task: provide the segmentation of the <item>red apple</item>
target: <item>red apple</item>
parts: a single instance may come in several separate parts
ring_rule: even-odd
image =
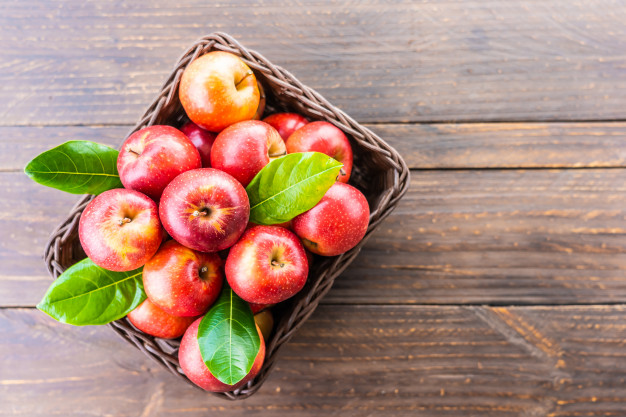
[[[337,182],[329,189],[319,203],[308,211],[299,215],[292,220],[293,230],[302,240],[306,248],[314,253],[325,256],[335,256],[350,250],[361,241],[367,230],[370,213],[368,203],[364,195],[358,190],[350,185]]]
[[[307,119],[300,115],[295,113],[275,113],[262,120],[276,129],[286,142],[290,135],[300,128],[308,123]]]
[[[276,304],[262,304],[248,303],[254,315],[265,310],[275,305]]]
[[[321,152],[335,159],[343,164],[342,170],[338,178],[339,182],[347,183],[351,174],[353,162],[353,154],[351,146],[347,137],[342,131],[330,123],[323,121],[315,121],[307,124],[300,128],[290,135],[286,142],[286,145],[288,153],[306,152]]]
[[[308,262],[304,248],[296,235],[287,229],[274,226],[261,226],[257,225],[248,229],[237,243],[231,248],[226,262],[225,271],[228,282],[233,291],[243,299],[251,303],[260,304],[273,304],[288,299],[302,289],[306,281],[308,273]]]
[[[120,179],[125,188],[131,189],[141,192],[158,201],[164,189],[170,181],[183,172],[201,167],[200,154],[189,138],[180,131],[170,126],[154,125],[140,130],[129,136],[123,144],[119,153],[117,164]]]
[[[124,189],[112,189],[102,193],[89,203],[82,214],[79,223],[79,239],[86,254],[95,264],[103,268],[114,271],[131,271],[144,265],[156,252],[163,238],[163,230],[160,223],[156,203],[147,196],[136,191]]]
[[[212,375],[202,358],[197,338],[198,332],[198,328],[202,318],[199,318],[189,326],[182,339],[179,350],[178,355],[180,365],[185,375],[196,385],[208,391],[217,392],[225,392],[234,390],[244,385],[258,374],[263,364],[265,356],[265,344],[264,339],[260,330],[257,326],[261,344],[259,351],[254,361],[250,371],[239,383],[232,385],[224,384]]]
[[[171,315],[182,317],[194,317],[205,313],[218,297],[223,284],[222,261],[217,254],[197,252],[174,241],[167,241],[146,264],[143,270],[143,282],[146,295],[155,305]]]
[[[233,124],[219,133],[213,145],[211,156],[211,166],[235,177],[245,188],[257,173],[273,159],[285,155],[286,151],[284,142],[276,130],[266,123],[259,121],[251,120]]]
[[[159,214],[164,227],[173,239],[190,248],[205,252],[216,252],[230,247],[239,239],[246,227],[249,217],[249,201],[245,190],[240,183],[227,173],[211,168],[202,168],[185,172],[174,179],[164,190],[159,207]]]
[[[192,122],[188,122],[180,129],[191,141],[197,149],[200,155],[202,163],[202,167],[210,167],[210,154],[212,145],[217,135],[216,133],[210,132],[200,127]]]
[[[135,327],[143,332],[156,337],[167,339],[172,339],[180,337],[196,318],[194,317],[181,317],[170,315],[158,307],[147,298],[145,301],[127,315],[128,319]]]
[[[255,114],[259,106],[260,96],[255,75],[251,69],[237,56],[228,52],[214,51],[195,59],[184,71],[180,82],[179,97],[182,105],[189,118],[198,125],[210,131],[218,132],[230,125],[245,120],[250,120]]]
[[[261,120],[262,117],[265,109],[266,103],[266,96],[262,83],[258,82],[257,85],[259,90],[260,98],[259,105],[255,114],[253,117],[253,120]]]

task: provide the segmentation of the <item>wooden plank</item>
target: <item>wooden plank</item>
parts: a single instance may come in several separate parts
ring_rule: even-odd
[[[457,169],[461,168],[598,167],[626,167],[626,122],[597,122],[593,123],[498,123],[440,124],[376,124],[367,126],[399,151],[410,168],[426,169],[443,168]],[[67,140],[90,140],[116,147],[122,142],[131,127],[125,126],[114,126],[0,127],[0,171],[20,170],[34,156]]]
[[[586,169],[582,170],[558,170],[414,171],[410,189],[396,210],[383,224],[366,245],[362,254],[337,281],[324,301],[331,303],[439,303],[548,304],[625,302],[626,295],[626,169]],[[2,305],[32,306],[38,302],[50,283],[40,258],[48,234],[67,213],[77,197],[39,186],[20,173],[1,173],[0,184],[5,196],[0,201],[0,228],[6,237],[0,241],[0,298]]]
[[[182,383],[104,327],[71,327],[57,323],[35,310],[0,310],[0,327],[5,340],[0,346],[0,396],[4,399],[0,415],[63,416],[103,415],[128,416],[202,416],[217,413],[227,416],[249,413],[260,416],[318,416],[322,414],[356,416],[387,414],[397,416],[560,416],[617,416],[623,414],[626,391],[626,363],[623,359],[626,336],[626,309],[622,306],[513,308],[384,306],[321,306],[281,353],[276,369],[258,393],[244,401],[229,403],[202,393]]]
[[[0,18],[0,84],[0,125],[56,124],[134,123],[158,90],[177,58],[195,39],[214,31],[225,31],[287,69],[356,118],[363,122],[452,121],[605,120],[623,119],[626,95],[624,2],[595,0],[584,2],[528,0],[523,2],[491,0],[471,3],[447,0],[434,3],[403,0],[390,5],[387,1],[352,2],[273,0],[255,3],[242,0],[218,3],[196,0],[135,2],[110,0],[93,3],[71,0],[51,6],[47,0],[3,2]]]

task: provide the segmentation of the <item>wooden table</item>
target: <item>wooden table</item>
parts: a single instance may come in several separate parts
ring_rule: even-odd
[[[0,416],[204,416],[208,415],[303,416],[337,415],[346,416],[626,416],[626,25],[626,4],[622,1],[405,1],[311,2],[284,0],[213,2],[201,0],[154,1],[4,0],[0,5],[0,349]],[[258,394],[245,401],[229,403],[184,386],[105,327],[72,327],[59,324],[34,309],[50,282],[41,259],[44,243],[56,223],[66,215],[76,197],[33,184],[21,171],[29,158],[67,139],[88,139],[117,146],[157,91],[180,53],[197,38],[216,30],[225,31],[287,69],[399,149],[412,169],[412,186],[397,209],[372,238],[352,267],[341,276],[316,313],[282,352],[279,366]]]

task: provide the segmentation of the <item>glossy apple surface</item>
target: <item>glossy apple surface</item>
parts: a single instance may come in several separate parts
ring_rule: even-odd
[[[308,123],[308,120],[302,116],[296,113],[275,113],[262,120],[276,129],[286,142],[290,135],[300,128]]]
[[[203,168],[185,172],[174,179],[164,190],[159,207],[159,214],[164,227],[173,239],[190,248],[205,252],[216,252],[232,246],[239,238],[245,229],[249,218],[250,205],[246,192],[240,183],[227,173],[211,168]]]
[[[241,238],[231,249],[226,260],[225,271],[227,280],[233,291],[243,299],[251,303],[260,304],[273,304],[286,300],[301,290],[306,281],[308,273],[308,261],[303,245],[294,233],[282,227],[257,225],[248,229]]]
[[[257,173],[273,159],[285,155],[286,149],[284,142],[276,130],[266,123],[259,121],[252,120],[237,123],[228,127],[219,133],[213,145],[211,156],[211,166],[230,174],[240,182],[243,186],[247,186]]]
[[[157,207],[155,202],[145,195],[136,191],[124,189],[113,189],[104,192],[97,196],[86,207],[81,216],[79,223],[79,239],[86,254],[95,264],[103,268],[114,271],[130,271],[142,266],[154,255],[162,241],[164,233],[159,220]]]
[[[335,159],[343,164],[342,170],[337,180],[347,184],[351,174],[353,163],[353,154],[351,146],[345,134],[339,129],[330,123],[323,121],[315,121],[307,124],[300,128],[290,135],[286,142],[287,149],[288,153],[307,152],[318,152],[323,153]]]
[[[161,338],[168,339],[172,339],[180,337],[196,318],[194,317],[180,317],[169,314],[158,307],[147,298],[145,301],[127,315],[130,322],[138,329],[150,335]]]
[[[191,141],[199,152],[202,163],[202,167],[206,168],[210,167],[210,154],[213,143],[217,135],[216,133],[210,132],[200,127],[191,121],[182,126],[180,131],[185,134]]]
[[[183,317],[194,317],[205,313],[218,297],[223,284],[222,260],[217,254],[198,252],[188,248],[175,241],[167,241],[145,265],[143,271],[143,282],[146,295],[155,305],[171,315]]]
[[[253,118],[259,106],[260,96],[255,75],[249,67],[238,57],[230,53],[219,51],[214,51],[195,59],[184,71],[180,82],[179,97],[185,112],[192,121],[201,127],[213,132],[218,132],[235,123]]]
[[[156,125],[139,130],[128,137],[122,146],[118,156],[117,165],[120,179],[125,188],[134,190],[144,193],[157,202],[163,191],[170,181],[183,172],[201,167],[201,159],[197,149],[186,135],[171,126]]]
[[[239,382],[233,385],[224,384],[212,375],[202,358],[197,338],[198,332],[198,328],[202,318],[199,318],[189,326],[181,341],[178,355],[180,365],[184,373],[193,383],[207,391],[216,392],[225,392],[234,390],[244,385],[258,374],[263,364],[265,357],[265,342],[262,334],[259,328],[257,328],[260,338],[260,348],[249,373]]]
[[[335,256],[350,250],[362,240],[367,230],[370,215],[368,203],[364,195],[358,190],[350,185],[337,182],[328,190],[320,202],[314,207],[308,211],[299,215],[292,220],[293,230],[302,240],[306,248],[314,253],[325,256]]]

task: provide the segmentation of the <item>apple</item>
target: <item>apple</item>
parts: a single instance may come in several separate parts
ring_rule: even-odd
[[[155,202],[145,195],[137,191],[125,189],[113,189],[104,192],[96,197],[87,205],[80,218],[79,225],[79,239],[86,254],[95,264],[105,269],[113,271],[130,271],[141,267],[154,255],[162,241],[164,233],[159,220],[157,206]]]
[[[211,153],[211,166],[235,177],[245,188],[257,173],[272,160],[286,154],[286,150],[284,142],[276,130],[268,124],[261,121],[251,120],[237,123],[228,127],[219,133],[213,145]]]
[[[350,185],[338,182],[333,184],[316,206],[306,212],[299,215],[292,220],[293,230],[302,240],[306,248],[314,253],[325,256],[335,256],[350,250],[360,242],[367,231],[370,213],[368,203],[364,195],[358,190]]]
[[[179,130],[170,126],[154,125],[140,130],[129,136],[123,144],[118,156],[117,167],[121,181],[125,188],[141,192],[158,201],[164,189],[170,181],[183,172],[201,167],[201,159],[198,151],[189,138]]]
[[[169,314],[181,317],[194,317],[205,313],[218,297],[223,284],[222,261],[217,254],[198,252],[188,248],[172,240],[165,243],[145,265],[143,271],[143,284],[147,296],[155,305]]]
[[[185,172],[174,179],[164,190],[159,207],[159,214],[164,227],[173,239],[190,248],[205,252],[216,252],[232,246],[239,238],[245,229],[248,222],[250,209],[248,197],[244,188],[236,179],[224,172],[211,168],[203,168]]]
[[[130,322],[138,329],[143,332],[156,337],[167,339],[179,338],[197,317],[180,317],[169,314],[158,307],[147,298],[145,301],[127,315]]]
[[[273,316],[270,310],[265,310],[254,315],[254,319],[256,324],[260,330],[265,340],[267,340],[271,334],[274,325],[274,321]]]
[[[239,382],[233,385],[224,384],[212,375],[202,358],[197,338],[198,332],[198,328],[202,318],[199,318],[191,324],[184,334],[180,344],[178,355],[180,365],[184,373],[193,383],[207,391],[216,392],[225,392],[234,390],[244,385],[258,374],[262,367],[265,356],[265,342],[260,330],[257,325],[257,329],[260,339],[260,348],[258,353],[248,374]]]
[[[340,129],[329,123],[324,121],[317,121],[306,124],[290,135],[286,142],[287,153],[308,152],[321,152],[335,159],[344,165],[337,180],[340,182],[347,183],[351,174],[353,162],[353,154],[351,146],[347,137]]]
[[[262,117],[265,109],[266,103],[266,96],[262,83],[258,82],[257,86],[259,90],[260,98],[259,105],[255,114],[253,117],[253,120],[261,120]]]
[[[295,113],[275,113],[262,120],[276,129],[286,142],[290,135],[300,128],[308,123],[307,119],[300,115]]]
[[[188,122],[180,129],[191,141],[197,149],[201,157],[202,167],[210,167],[210,154],[212,145],[217,135],[216,133],[210,132],[200,127],[192,122]]]
[[[301,242],[294,233],[282,227],[257,225],[248,229],[241,238],[231,249],[228,255],[225,266],[225,272],[228,283],[234,292],[247,302],[258,304],[273,304],[286,300],[301,290],[306,281],[308,273],[308,263],[306,254]]]
[[[251,309],[253,314],[256,314],[265,310],[275,305],[276,304],[262,304],[248,303]]]
[[[260,95],[256,78],[252,70],[237,56],[228,52],[214,51],[195,59],[183,72],[180,83],[179,96],[182,105],[189,118],[199,126],[210,131],[218,132],[230,125],[240,121],[252,119],[259,107]]]

